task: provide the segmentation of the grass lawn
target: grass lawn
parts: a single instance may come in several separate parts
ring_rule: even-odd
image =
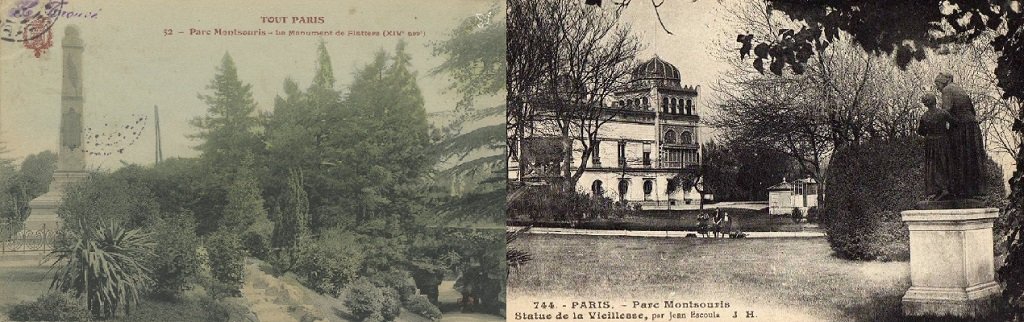
[[[522,269],[512,273],[509,279],[510,318],[516,312],[533,312],[533,301],[555,301],[556,307],[575,301],[592,301],[611,300],[614,308],[629,311],[633,301],[729,302],[731,308],[718,310],[722,320],[732,320],[733,310],[742,316],[749,310],[754,311],[758,321],[902,321],[900,299],[909,285],[909,264],[905,262],[857,262],[834,258],[825,238],[729,239],[633,238],[627,237],[544,235],[529,235],[521,238],[514,246],[533,254],[534,260]],[[685,314],[691,309],[679,309]]]
[[[49,288],[52,277],[52,273],[49,266],[40,266],[36,267],[0,267],[0,320],[6,320],[6,313],[10,308],[11,305],[18,304],[24,301],[34,301],[41,295],[45,294]]]

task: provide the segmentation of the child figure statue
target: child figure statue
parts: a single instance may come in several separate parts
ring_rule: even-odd
[[[925,180],[927,200],[932,201],[944,200],[952,197],[950,190],[950,161],[951,156],[950,141],[950,131],[953,125],[953,119],[949,112],[937,106],[935,95],[927,94],[921,97],[921,101],[928,109],[921,117],[917,133],[925,137]]]

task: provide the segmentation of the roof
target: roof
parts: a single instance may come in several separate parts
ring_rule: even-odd
[[[768,191],[792,190],[794,187],[793,185],[787,182],[785,178],[782,179],[784,180],[780,183],[772,186],[768,188]]]
[[[632,76],[634,81],[647,79],[664,80],[670,80],[676,82],[680,82],[681,80],[679,69],[673,65],[655,56],[655,57],[637,66],[633,71]]]

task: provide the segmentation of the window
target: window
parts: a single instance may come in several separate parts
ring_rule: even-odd
[[[647,97],[643,97],[642,100],[642,105],[646,107],[647,106],[649,106],[649,101]]]
[[[651,144],[649,143],[644,143],[643,148],[643,164],[646,168],[651,166]]]
[[[618,144],[618,162],[620,167],[625,167],[626,163],[626,142],[621,140]]]
[[[592,185],[592,192],[594,196],[603,196],[604,192],[603,186],[603,182],[600,180],[595,180]]]
[[[692,144],[692,136],[690,132],[682,132],[679,139],[681,144]]]
[[[666,131],[664,137],[664,142],[670,144],[675,144],[676,142],[676,135],[675,131],[670,129],[671,130]]]
[[[626,199],[625,197],[627,194],[629,186],[629,179],[621,179],[619,182],[618,187],[620,200],[625,201]]]
[[[644,180],[643,189],[645,197],[645,200],[649,200],[651,199],[651,195],[653,191],[653,180],[647,179],[648,180]]]
[[[678,106],[678,102],[676,98],[672,98],[671,103],[671,114],[677,114],[678,112],[677,108]]]
[[[669,113],[669,101],[668,97],[663,97],[662,108],[662,112],[665,113]]]
[[[592,142],[592,149],[591,154],[592,158],[592,162],[595,167],[600,165],[601,161],[600,156],[600,145],[601,141],[600,140],[596,140]]]

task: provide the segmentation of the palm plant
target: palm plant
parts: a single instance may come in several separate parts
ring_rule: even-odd
[[[85,295],[88,307],[92,314],[102,317],[113,317],[122,307],[126,315],[130,313],[130,308],[137,303],[141,292],[150,283],[149,270],[142,262],[152,254],[153,244],[150,239],[150,235],[139,230],[129,230],[112,223],[95,229],[85,227],[79,231],[67,230],[63,243],[57,243],[51,255],[56,257],[55,267],[58,267],[50,288],[65,292],[71,292],[77,296]]]
[[[518,239],[521,236],[529,232],[532,226],[528,226],[514,231],[510,231],[506,232],[506,244],[508,245],[506,251],[506,260],[509,273],[520,268],[533,259],[532,254],[526,251],[518,249],[512,246],[512,243]]]

